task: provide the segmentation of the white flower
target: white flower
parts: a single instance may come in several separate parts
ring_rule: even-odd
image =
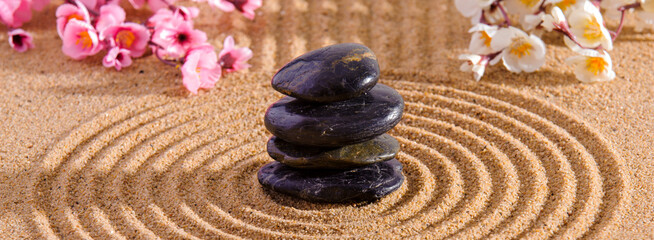
[[[494,0],[455,0],[455,6],[460,13],[464,16],[468,18],[478,19],[481,17],[482,9],[486,8],[492,4]]]
[[[599,46],[607,50],[612,50],[612,39],[608,30],[604,25],[602,16],[599,10],[590,2],[586,2],[583,8],[573,10],[568,19],[570,26],[571,33],[575,36],[577,40],[583,47],[590,48],[595,48]]]
[[[485,55],[490,53],[497,52],[498,50],[492,49],[490,44],[493,36],[496,32],[498,28],[497,26],[491,26],[484,24],[477,24],[469,30],[469,33],[473,33],[469,46],[469,51],[475,54]]]
[[[536,27],[541,23],[543,18],[545,14],[541,12],[537,14],[528,14],[523,16],[521,23],[522,26],[525,31],[529,31],[535,28]]]
[[[546,0],[546,4],[550,4],[554,6],[554,7],[558,7],[561,11],[567,15],[574,9],[583,8],[584,4],[589,0]]]
[[[545,59],[545,45],[541,39],[533,35],[528,35],[524,32],[514,27],[509,27],[498,30],[491,41],[491,47],[494,49],[504,49],[500,55],[506,68],[512,72],[532,72],[543,66]]]
[[[594,50],[585,49],[580,51],[579,50],[580,56],[574,56],[566,59],[566,63],[574,66],[574,73],[578,80],[585,82],[609,81],[615,78],[615,73],[612,69],[612,65],[611,58],[605,50],[601,52]]]
[[[525,14],[533,14],[537,11],[541,4],[542,0],[505,0],[504,2],[508,11],[508,12],[518,14],[524,15]]]
[[[580,51],[584,49],[581,47],[576,43],[566,36],[563,36],[564,44],[568,47],[573,51],[575,52],[579,52]]]
[[[540,25],[543,26],[547,31],[551,31],[554,29],[558,29],[562,27],[560,26],[567,26],[567,23],[564,15],[561,9],[560,8],[556,6],[552,8],[551,13],[543,16],[543,23]]]
[[[483,75],[486,67],[488,63],[487,59],[479,55],[473,54],[463,54],[458,56],[460,60],[465,60],[467,61],[463,63],[460,68],[461,71],[468,72],[472,71],[476,80],[479,81],[480,79]]]

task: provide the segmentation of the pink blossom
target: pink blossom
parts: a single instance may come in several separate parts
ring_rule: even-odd
[[[203,31],[193,29],[191,22],[180,20],[173,20],[172,22],[156,28],[151,41],[160,46],[165,57],[176,58],[183,57],[188,50],[192,47],[204,44],[207,40],[206,33],[202,32]]]
[[[197,94],[199,88],[208,89],[213,87],[220,78],[221,74],[221,69],[217,62],[217,56],[212,46],[208,45],[201,45],[203,46],[196,47],[190,50],[181,69],[183,76],[183,85],[190,91],[195,94]]]
[[[230,12],[235,10],[235,9],[243,13],[244,16],[249,19],[254,19],[255,15],[254,11],[258,8],[262,6],[262,0],[208,0],[209,4],[218,8],[226,12]]]
[[[162,8],[166,8],[173,4],[174,4],[175,0],[148,0],[148,5],[151,11],[156,11]]]
[[[32,9],[39,11],[40,11],[46,6],[50,3],[50,0],[31,0],[31,5]]]
[[[57,22],[57,31],[60,37],[63,38],[63,33],[65,28],[67,24],[71,19],[75,19],[89,23],[90,23],[90,17],[88,11],[84,5],[80,2],[76,0],[76,5],[70,4],[64,4],[58,7],[56,11]]]
[[[128,50],[131,57],[139,57],[143,55],[148,45],[150,34],[146,27],[139,24],[128,22],[106,28],[101,34],[100,38],[103,40],[109,40],[110,46]]]
[[[120,0],[78,0],[89,9],[91,9],[95,11],[98,11],[102,6],[107,5],[116,5],[118,4]]]
[[[32,13],[30,9],[30,4],[31,4],[29,0],[0,0],[0,22],[2,22],[6,25],[10,27],[15,28],[22,26],[22,24],[30,20],[32,16]]]
[[[174,12],[166,8],[159,9],[153,16],[148,19],[148,26],[156,28],[163,25],[170,24],[174,21],[187,21],[192,23],[192,19],[199,15],[199,9],[192,7],[187,8],[182,6],[177,8]]]
[[[173,5],[176,0],[130,0],[129,1],[132,5],[134,8],[139,9],[145,5],[146,1],[147,1],[150,10],[155,11],[166,8],[171,5]]]
[[[118,47],[112,47],[107,54],[103,59],[103,65],[106,67],[114,67],[119,71],[124,67],[131,65],[132,61],[131,57],[130,56],[130,51],[126,49],[122,49]]]
[[[251,66],[246,63],[253,55],[252,51],[246,47],[238,48],[234,48],[234,40],[232,36],[228,36],[224,41],[223,48],[219,54],[219,63],[227,72],[231,72],[249,68]]]
[[[63,41],[62,51],[67,55],[76,60],[82,59],[88,56],[93,55],[100,51],[103,47],[98,38],[98,35],[95,29],[89,23],[75,19],[71,19],[65,28],[62,39]]]
[[[101,32],[106,28],[110,26],[118,25],[124,22],[125,18],[125,11],[120,6],[116,5],[105,5],[100,8],[100,14],[97,19],[96,26],[96,31]]]
[[[24,52],[28,50],[29,49],[34,48],[34,45],[32,41],[32,35],[27,32],[21,29],[16,29],[12,30],[8,33],[9,37],[9,43],[12,48],[19,52]]]

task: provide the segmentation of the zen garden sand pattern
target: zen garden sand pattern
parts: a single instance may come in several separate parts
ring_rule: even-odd
[[[468,25],[458,14],[450,1],[353,0],[341,1],[265,0],[254,22],[220,13],[199,15],[195,26],[207,32],[210,42],[218,47],[226,35],[233,35],[239,44],[250,47],[255,54],[249,70],[224,77],[214,89],[190,97],[182,86],[178,70],[162,66],[153,58],[139,60],[121,72],[107,70],[96,64],[98,59],[72,61],[61,56],[57,34],[53,27],[55,4],[49,6],[25,28],[33,32],[38,49],[19,55],[2,46],[0,66],[0,124],[0,237],[8,239],[223,239],[316,238],[345,239],[487,239],[496,238],[555,239],[651,238],[654,227],[654,164],[654,99],[654,76],[650,70],[654,53],[642,50],[654,46],[653,33],[632,33],[633,19],[628,19],[623,39],[617,41],[613,55],[617,77],[610,83],[580,84],[561,60],[570,54],[560,40],[552,38],[545,67],[533,74],[514,74],[499,68],[488,71],[481,82],[474,82],[468,73],[459,73],[457,56],[467,48]],[[292,59],[310,50],[341,42],[360,42],[375,52],[381,71],[379,82],[398,91],[406,104],[401,122],[388,133],[400,142],[399,160],[406,180],[397,191],[371,203],[330,204],[309,202],[262,188],[257,179],[257,170],[272,160],[266,152],[266,143],[271,134],[265,129],[263,115],[269,105],[284,96],[271,88],[270,81],[277,70]],[[129,14],[146,17],[147,12],[133,11]]]

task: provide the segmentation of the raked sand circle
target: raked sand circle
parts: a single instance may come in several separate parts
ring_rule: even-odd
[[[442,85],[393,80],[381,80],[402,93],[406,103],[403,121],[389,133],[398,138],[402,146],[398,158],[403,164],[406,181],[400,189],[377,202],[353,204],[319,204],[307,202],[263,189],[256,180],[256,170],[271,160],[265,152],[266,139],[271,135],[263,128],[263,114],[268,105],[280,97],[268,84],[245,84],[187,99],[173,100],[161,97],[148,97],[108,110],[76,128],[51,148],[34,169],[32,184],[32,215],[38,233],[46,238],[105,239],[163,238],[167,239],[288,238],[414,238],[418,239],[517,238],[594,238],[606,236],[622,216],[628,203],[629,182],[623,161],[597,132],[575,117],[550,104],[503,87],[466,81]]]

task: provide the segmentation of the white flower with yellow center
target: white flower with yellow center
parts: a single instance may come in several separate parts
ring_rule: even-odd
[[[528,35],[521,30],[514,27],[509,27],[498,30],[491,41],[491,48],[496,49],[503,49],[501,55],[504,66],[511,72],[532,72],[543,66],[545,59],[545,45],[541,39],[533,35]]]
[[[568,18],[571,32],[576,38],[576,39],[584,48],[595,48],[600,46],[606,50],[612,50],[612,39],[608,29],[604,26],[604,22],[600,12],[591,2],[585,2],[584,7],[575,9],[573,10]]]
[[[485,70],[485,68],[488,64],[488,60],[485,58],[479,55],[473,54],[463,54],[459,56],[460,61],[461,60],[465,60],[467,62],[465,62],[460,66],[460,70],[464,72],[473,72],[474,76],[478,82],[483,75]]]
[[[550,4],[554,7],[558,7],[565,15],[568,15],[573,9],[582,8],[583,8],[584,4],[589,0],[546,0],[546,4]]]
[[[518,14],[524,15],[525,14],[533,14],[537,11],[541,4],[543,0],[505,0],[504,2],[508,12]]]
[[[582,55],[570,57],[571,58],[566,59],[566,63],[574,66],[574,73],[578,80],[585,82],[610,81],[615,78],[615,73],[612,69],[612,63],[609,54],[605,51],[600,51],[585,49],[578,52]]]
[[[496,26],[491,26],[484,24],[477,24],[468,31],[473,34],[469,46],[469,51],[475,54],[485,55],[488,54],[499,51],[500,50],[495,50],[491,48],[491,41],[493,37],[497,31],[498,27]]]
[[[561,9],[557,6],[553,7],[550,14],[547,14],[543,16],[541,26],[543,26],[547,31],[551,31],[554,29],[558,29],[562,27],[563,26],[567,26],[566,19]]]
[[[478,22],[481,15],[483,9],[489,7],[493,2],[493,0],[455,0],[455,6],[458,11],[464,16],[468,18],[472,18]]]

